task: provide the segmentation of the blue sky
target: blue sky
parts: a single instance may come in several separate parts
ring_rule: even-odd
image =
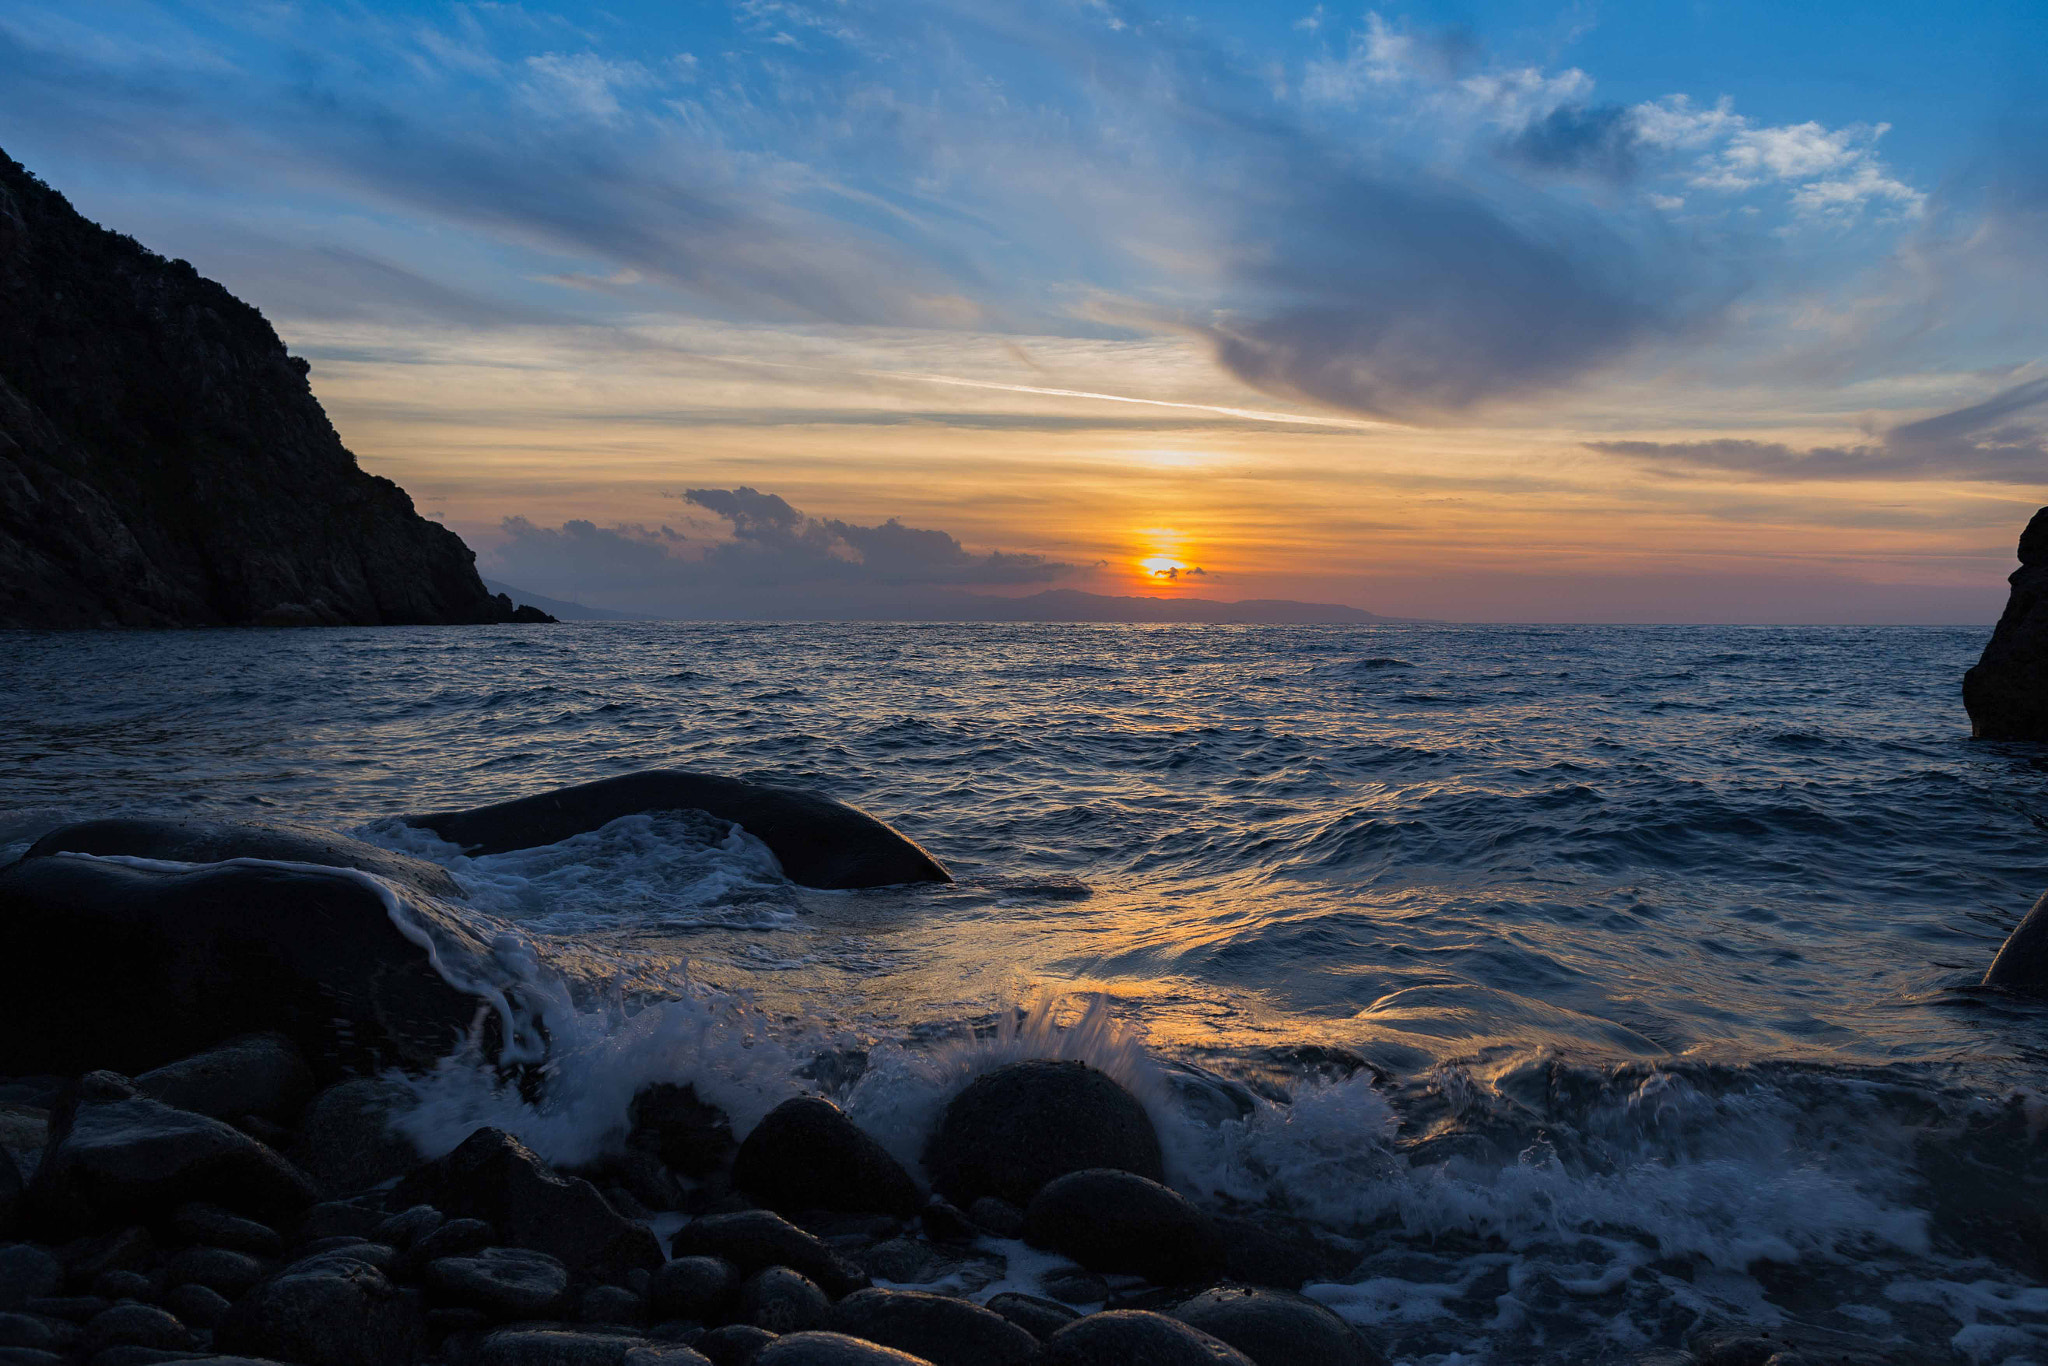
[[[638,606],[764,603],[779,594],[986,587],[996,551],[1043,569],[1000,586],[1325,598],[1406,614],[1533,619],[1987,619],[2047,466],[2038,423],[2048,414],[2048,175],[2042,71],[2048,30],[2039,4],[1168,6],[754,0],[730,6],[0,4],[0,145],[99,219],[218,277],[273,318],[364,464],[396,477],[523,587]],[[802,535],[770,543],[690,492],[747,487],[786,499]],[[875,539],[896,518],[941,540]]]

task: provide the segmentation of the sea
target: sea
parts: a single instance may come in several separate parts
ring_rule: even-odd
[[[60,821],[122,812],[306,821],[435,859],[457,874],[474,914],[539,977],[570,961],[610,985],[569,997],[543,1089],[523,1095],[462,1057],[420,1080],[407,1131],[430,1153],[495,1122],[560,1163],[589,1161],[619,1139],[631,1093],[651,1080],[691,1081],[746,1126],[790,1094],[825,1093],[912,1164],[946,1097],[973,1075],[1015,1057],[1085,1057],[1134,1088],[1162,1128],[1171,1183],[1212,1208],[1261,1211],[1331,1239],[1350,1269],[1307,1288],[1405,1363],[1636,1362],[1707,1331],[1743,1329],[1858,1360],[2048,1362],[2048,1005],[1977,984],[2004,937],[2048,885],[2048,747],[1971,742],[1958,688],[1985,629],[1454,625],[1274,626],[617,623],[530,627],[0,635],[0,860]],[[395,820],[660,766],[821,790],[894,824],[950,866],[955,884],[838,893],[798,888],[745,830],[695,815],[635,815],[556,845],[473,859]]]

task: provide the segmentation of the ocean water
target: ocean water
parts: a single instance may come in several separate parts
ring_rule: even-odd
[[[693,1080],[747,1124],[790,1093],[824,1091],[912,1162],[940,1104],[966,1077],[1015,1056],[1086,1056],[1128,1081],[1160,1120],[1174,1183],[1202,1200],[1307,1222],[1350,1249],[1351,1270],[1311,1291],[1410,1362],[1628,1361],[1704,1328],[1738,1326],[1901,1361],[2048,1361],[2048,1006],[1975,985],[2004,936],[2048,883],[2048,748],[1970,743],[1957,687],[1986,633],[1934,628],[1192,627],[605,623],[562,627],[0,635],[0,857],[62,819],[137,811],[306,819],[440,860],[536,965],[570,960],[616,984],[600,997],[552,987],[557,1068],[538,1102],[508,1094],[461,1058],[425,1080],[409,1128],[428,1151],[499,1122],[565,1163],[615,1142],[632,1090],[652,1079]],[[636,816],[554,846],[473,860],[391,820],[661,765],[823,789],[893,822],[953,868],[956,885],[840,894],[794,887],[746,832],[698,816]]]

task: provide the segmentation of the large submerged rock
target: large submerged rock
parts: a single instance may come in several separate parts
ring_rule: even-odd
[[[193,269],[82,218],[63,197],[0,153],[0,627],[490,623],[551,618],[488,592],[475,570],[473,552],[452,532],[419,516],[399,485],[361,470],[311,393],[307,362],[291,356],[260,313]]]
[[[1978,663],[1964,675],[1963,696],[1975,739],[2048,741],[2048,507],[2036,512],[2018,541],[2019,568],[2009,578],[2011,589],[2006,607]]]
[[[10,1040],[9,1066],[20,1072],[75,1073],[105,1066],[136,1075],[236,1036],[267,1030],[289,1037],[322,1079],[392,1064],[422,1070],[448,1054],[481,1018],[492,1029],[486,998],[449,985],[420,941],[399,928],[380,886],[350,870],[236,864],[143,866],[55,851],[29,856],[0,872],[0,929],[9,951],[0,957],[0,1036]],[[466,921],[420,895],[408,898],[409,926],[442,946],[442,956],[486,962],[489,950]]]
[[[771,849],[792,881],[816,888],[847,889],[920,882],[951,882],[949,872],[917,844],[866,812],[814,793],[677,770],[652,770],[589,783],[473,809],[408,816],[406,823],[426,830],[476,856],[556,843],[626,816],[655,811],[696,810],[739,825]]]
[[[1982,980],[1983,985],[2026,991],[2048,991],[2048,893],[2043,894],[2005,941]]]
[[[457,900],[464,894],[448,871],[423,859],[391,851],[314,826],[290,821],[251,822],[150,818],[110,818],[73,823],[43,834],[22,857],[26,860],[63,852],[133,857],[194,864],[253,859],[359,869],[425,895]]]

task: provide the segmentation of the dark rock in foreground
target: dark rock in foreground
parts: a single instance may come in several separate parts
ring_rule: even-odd
[[[1163,1156],[1155,1128],[1137,1099],[1107,1075],[1080,1062],[1027,1061],[1004,1066],[975,1080],[950,1102],[925,1150],[924,1164],[938,1190],[956,1206],[967,1207],[984,1196],[994,1196],[1022,1208],[1049,1182],[1074,1171],[1112,1167],[1157,1181],[1163,1180]]]
[[[671,1251],[676,1258],[701,1256],[721,1258],[746,1274],[778,1265],[796,1270],[836,1298],[867,1287],[868,1278],[817,1238],[767,1210],[749,1210],[698,1219],[680,1228],[671,1240]]]
[[[1385,1357],[1328,1307],[1300,1295],[1250,1287],[1217,1286],[1180,1304],[1170,1315],[1240,1350],[1258,1366],[1384,1366]]]
[[[2048,991],[2048,894],[2044,894],[2007,938],[1982,979],[1982,984],[2023,991]]]
[[[620,817],[653,811],[698,810],[741,826],[774,852],[788,878],[802,885],[831,889],[850,889],[919,882],[951,882],[947,870],[915,843],[864,811],[816,794],[711,775],[661,770],[626,775],[473,809],[405,817],[407,823],[427,830],[477,856],[550,844],[598,828]]]
[[[2011,589],[2007,605],[1978,663],[1964,675],[1963,702],[1971,719],[1973,736],[1978,739],[2048,741],[2048,507],[2036,512],[2018,541],[2019,568],[2009,578]]]
[[[733,1170],[734,1183],[763,1205],[786,1215],[817,1209],[885,1213],[906,1218],[917,1212],[923,1198],[913,1178],[878,1142],[855,1126],[836,1105],[819,1097],[798,1097],[780,1104],[761,1121],[738,1148]]]
[[[833,1307],[828,1324],[834,1331],[901,1350],[939,1366],[1018,1366],[1036,1354],[1039,1340],[998,1313],[961,1299],[921,1292],[867,1289],[849,1296]]]
[[[307,363],[290,355],[261,314],[194,270],[85,220],[57,193],[0,153],[0,627],[453,624],[533,619],[483,588],[472,553],[452,531],[420,517],[403,489],[358,467],[309,389]]]
[[[575,1272],[604,1279],[619,1278],[635,1268],[657,1269],[663,1261],[658,1241],[646,1227],[618,1215],[590,1182],[558,1175],[514,1137],[500,1130],[485,1127],[476,1131],[450,1154],[420,1167],[400,1182],[389,1199],[395,1209],[426,1203],[452,1218],[481,1220],[495,1227],[509,1244],[548,1253]]]
[[[1093,1271],[1138,1274],[1161,1286],[1196,1280],[1215,1274],[1224,1264],[1224,1245],[1215,1224],[1173,1189],[1123,1170],[1097,1169],[1067,1174],[1043,1186],[1026,1211],[1024,1238],[1033,1245],[1059,1251]]]
[[[1052,1335],[1034,1366],[1256,1366],[1250,1359],[1231,1346],[1178,1320],[1146,1311],[1122,1310],[1090,1315]]]
[[[375,1263],[345,1250],[308,1257],[286,1268],[233,1307],[216,1330],[216,1345],[224,1352],[315,1366],[380,1366],[409,1361],[418,1356],[423,1330],[423,1307],[417,1294],[398,1289]]]
[[[833,1332],[804,1332],[777,1339],[752,1358],[753,1366],[935,1366],[924,1359],[881,1345]]]
[[[64,1075],[102,1066],[139,1074],[237,1035],[272,1030],[291,1038],[322,1078],[394,1064],[424,1069],[448,1054],[478,1017],[484,1001],[443,981],[422,947],[397,928],[380,890],[349,870],[321,871],[222,864],[164,871],[60,853],[24,859],[0,872],[0,921],[10,949],[0,964],[0,1037],[11,1039],[10,1067]],[[471,927],[421,898],[412,907],[423,922],[482,961],[488,952]]]
[[[40,837],[21,858],[27,860],[63,852],[123,856],[200,864],[245,858],[358,869],[428,896],[459,900],[464,894],[451,874],[433,863],[307,824],[289,821],[255,822],[146,818],[110,818],[67,824]]]

